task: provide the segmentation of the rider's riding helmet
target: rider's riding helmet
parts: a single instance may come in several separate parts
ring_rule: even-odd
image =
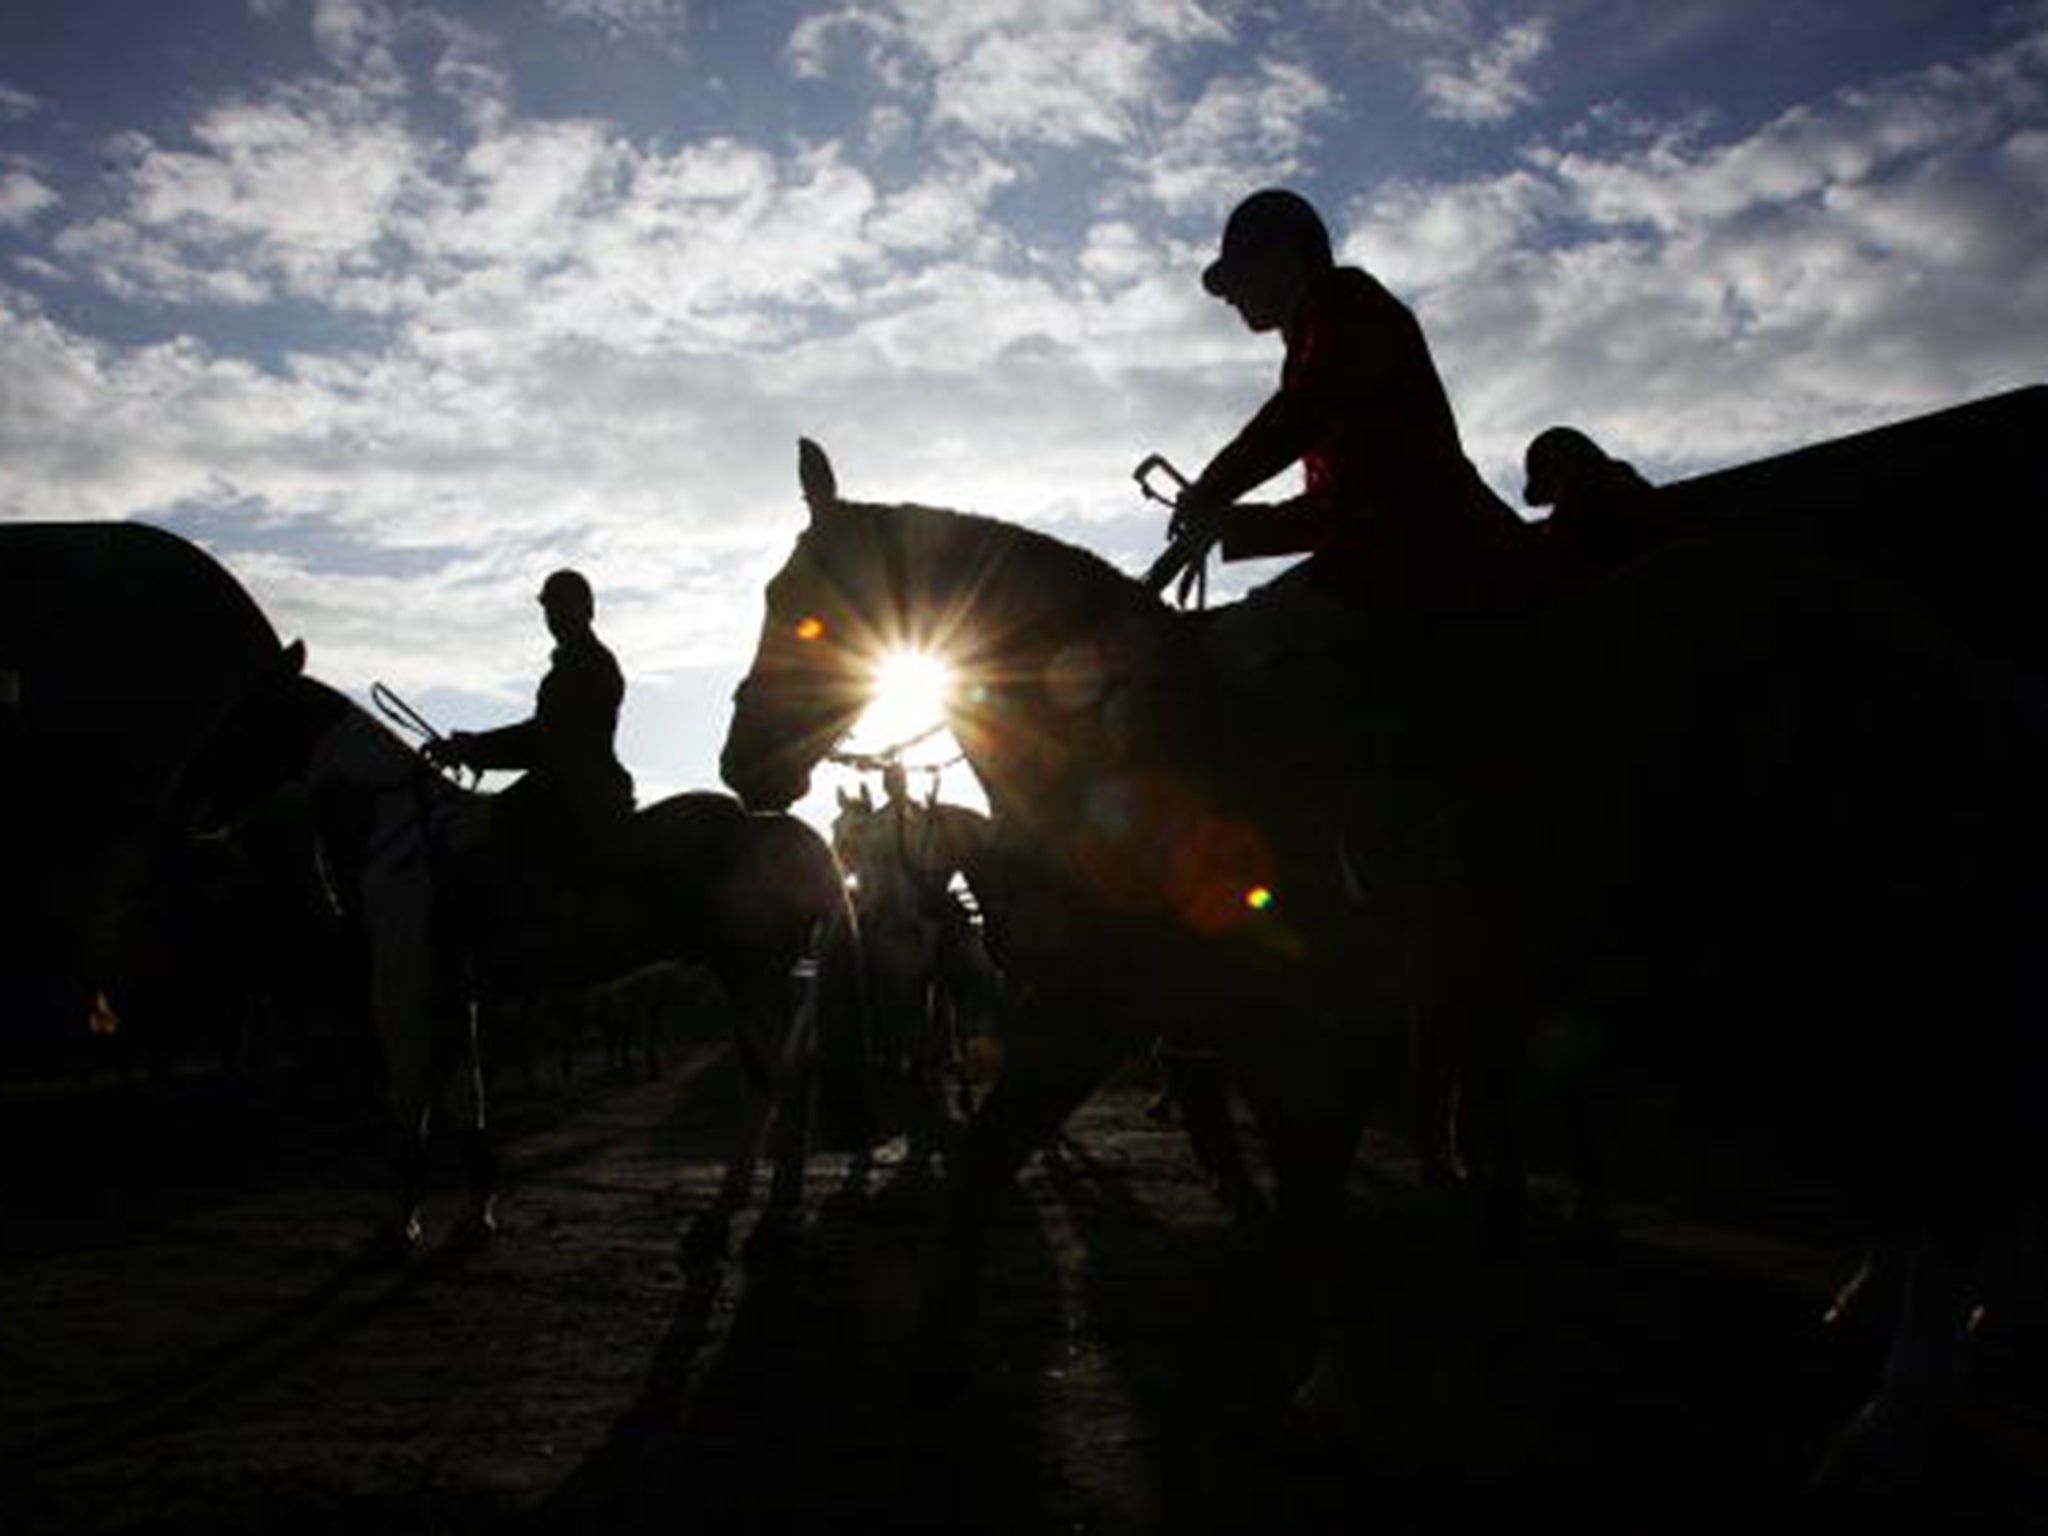
[[[594,596],[588,581],[578,571],[560,568],[545,578],[539,593],[539,601],[544,608],[561,608],[588,616],[594,613]]]
[[[1562,499],[1568,487],[1605,466],[1609,458],[1583,431],[1567,426],[1553,426],[1540,433],[1530,443],[1525,453],[1525,485],[1522,499],[1529,506],[1550,506]]]
[[[1238,204],[1225,224],[1219,257],[1202,272],[1203,288],[1213,296],[1227,299],[1246,271],[1279,250],[1292,250],[1309,258],[1315,265],[1328,265],[1333,260],[1331,242],[1326,225],[1312,206],[1301,196],[1285,189],[1270,188],[1255,192]]]

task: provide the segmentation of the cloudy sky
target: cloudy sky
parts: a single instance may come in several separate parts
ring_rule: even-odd
[[[1159,519],[1136,499],[1128,471],[1151,449],[1197,468],[1271,386],[1278,350],[1200,292],[1197,277],[1229,205],[1260,184],[1292,184],[1324,207],[1343,247],[1419,310],[1480,469],[1512,501],[1521,446],[1545,424],[1574,421],[1662,480],[2048,377],[2048,4],[1928,0],[572,0],[10,0],[0,24],[0,519],[148,519],[218,553],[328,679],[357,692],[381,678],[453,726],[522,713],[548,650],[532,596],[545,570],[574,563],[598,585],[601,627],[632,679],[621,750],[647,792],[712,783],[727,705],[757,628],[760,585],[800,527],[793,445],[805,433],[831,448],[849,495],[934,502],[1025,519],[1137,570],[1157,549]]]

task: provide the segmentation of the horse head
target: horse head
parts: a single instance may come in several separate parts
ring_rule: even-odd
[[[810,519],[789,559],[767,585],[764,623],[752,665],[738,689],[720,766],[724,781],[754,808],[783,809],[807,792],[814,767],[853,725],[876,691],[878,664],[905,650],[943,658],[954,678],[945,721],[994,800],[1009,769],[1032,778],[1106,750],[1108,702],[1134,668],[1153,667],[1172,647],[1160,643],[1173,618],[1146,589],[1096,556],[1014,523],[928,506],[863,504],[842,499],[826,455],[809,441],[800,449],[800,471]]]
[[[277,728],[303,684],[306,648],[302,639],[282,647],[249,686],[224,707],[190,755],[182,763],[166,791],[163,804],[169,824],[196,831],[216,829],[238,818],[247,808],[293,775],[301,748],[295,734]]]
[[[904,551],[892,525],[892,509],[846,503],[839,498],[834,475],[822,450],[807,440],[800,445],[800,476],[811,519],[789,559],[766,586],[766,614],[752,664],[734,696],[734,712],[721,758],[721,775],[750,808],[784,810],[807,791],[815,766],[850,729],[875,693],[875,666],[891,650],[918,643],[920,622],[904,580]]]

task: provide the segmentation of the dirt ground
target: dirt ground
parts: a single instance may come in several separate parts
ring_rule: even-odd
[[[751,1249],[749,1217],[722,1231],[709,1216],[737,1093],[728,1052],[700,1029],[655,1081],[584,1062],[577,1077],[501,1084],[496,1098],[508,1172],[502,1237],[477,1252],[436,1245],[397,1268],[364,1257],[385,1189],[366,1120],[250,1096],[220,1081],[54,1090],[0,1100],[0,1529],[9,1532],[779,1532],[1728,1531],[1826,1523],[1798,1494],[1802,1472],[1876,1372],[1875,1336],[1822,1328],[1820,1310],[1850,1258],[1631,1209],[1611,1260],[1570,1259],[1542,1221],[1529,1258],[1490,1266],[1445,1258],[1443,1220],[1390,1145],[1374,1141],[1356,1187],[1373,1232],[1371,1296],[1349,1341],[1360,1440],[1319,1440],[1286,1416],[1307,1340],[1266,1238],[1234,1222],[1195,1175],[1180,1133],[1150,1121],[1141,1077],[1106,1090],[1029,1169],[997,1232],[988,1314],[965,1393],[938,1410],[907,1407],[903,1362],[932,1192],[887,1166],[856,1188],[844,1157],[823,1159],[795,1242]],[[2048,1407],[2037,1340],[1990,1329],[1963,1422],[1939,1444],[1927,1495],[1856,1512],[1861,1528],[2048,1532]],[[456,1214],[452,1167],[437,1215],[436,1240]]]

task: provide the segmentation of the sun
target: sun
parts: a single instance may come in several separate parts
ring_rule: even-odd
[[[952,681],[951,669],[942,658],[925,651],[905,649],[888,652],[876,664],[874,693],[855,731],[858,738],[881,746],[905,741],[942,724]]]

